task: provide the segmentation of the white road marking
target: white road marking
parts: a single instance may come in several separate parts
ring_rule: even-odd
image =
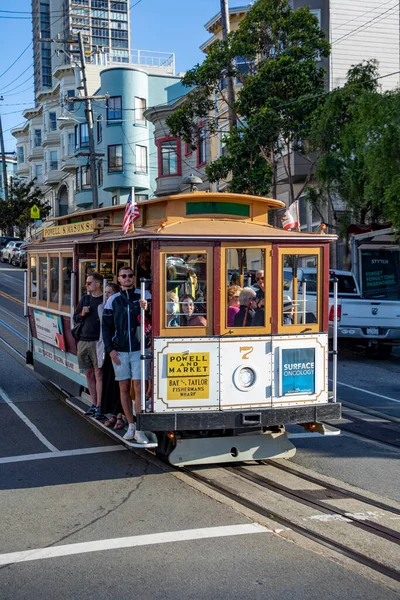
[[[397,403],[400,403],[400,399],[395,399],[391,397],[386,396],[376,393],[360,388],[344,383],[337,381],[338,385],[341,385],[352,389],[358,391],[371,395],[384,399]]]
[[[26,455],[13,456],[0,458],[0,464],[4,464],[20,462],[39,460],[68,457],[84,455],[128,450],[124,446],[118,445],[114,445],[112,446],[97,447],[77,449],[65,451],[48,452]]]
[[[57,452],[58,450],[39,430],[22,412],[12,401],[8,396],[4,390],[0,387],[0,396],[5,402],[21,419],[31,430],[34,434],[49,450],[53,452]]]
[[[0,555],[0,565],[2,565],[60,557],[116,549],[137,547],[158,544],[224,537],[262,533],[273,533],[273,531],[262,526],[256,523],[214,527],[158,533],[78,543],[9,553]]]

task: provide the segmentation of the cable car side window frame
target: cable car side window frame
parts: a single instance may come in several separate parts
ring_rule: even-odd
[[[166,337],[206,337],[212,335],[213,329],[213,246],[199,246],[198,248],[193,246],[174,246],[162,245],[159,250],[160,258],[160,271],[159,276],[160,286],[159,290],[160,308],[160,335]],[[167,295],[166,258],[172,254],[178,257],[181,255],[192,255],[196,256],[203,255],[206,257],[206,292],[205,297],[207,326],[179,326],[168,327],[166,321],[167,309],[166,311]],[[153,283],[153,292],[155,291],[155,287]]]
[[[271,321],[272,313],[272,288],[271,284],[272,272],[272,243],[260,243],[247,241],[243,241],[235,243],[229,242],[223,242],[221,245],[221,298],[220,313],[221,335],[229,333],[236,336],[263,335],[271,335],[272,331],[272,325]],[[233,327],[228,327],[227,323],[228,305],[228,292],[230,277],[228,270],[228,251],[231,250],[259,250],[264,259],[263,269],[257,270],[264,270],[264,304],[265,316],[264,325],[258,326]]]
[[[323,256],[323,249],[319,246],[312,247],[290,246],[281,246],[277,249],[278,253],[278,279],[276,288],[278,292],[277,304],[278,312],[276,319],[277,323],[276,329],[278,334],[309,333],[323,332],[322,307],[322,271],[324,267]],[[296,323],[283,323],[283,319],[285,307],[284,302],[285,295],[284,280],[285,260],[285,256],[317,257],[317,268],[315,291],[311,292],[316,298],[316,322]],[[296,303],[299,291],[298,288],[294,289],[292,284],[292,289],[293,296],[291,300],[292,305]],[[303,269],[299,265],[298,270]]]

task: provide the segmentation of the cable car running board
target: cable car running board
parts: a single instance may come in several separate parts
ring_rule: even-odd
[[[296,452],[296,448],[288,439],[286,432],[243,435],[238,436],[212,437],[185,439],[177,439],[175,447],[167,458],[173,466],[182,466],[204,464],[214,464],[249,461],[276,458],[292,458]]]

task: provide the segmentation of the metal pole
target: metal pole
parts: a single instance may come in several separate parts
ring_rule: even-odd
[[[227,99],[229,119],[229,129],[232,129],[236,123],[236,116],[233,107],[234,102],[235,98],[234,90],[233,81],[232,77],[226,77],[227,87]],[[228,0],[220,0],[221,6],[222,35],[223,40],[225,40],[230,32],[230,22],[229,13]]]
[[[338,316],[337,312],[338,308],[338,279],[336,276],[333,280],[334,286],[334,304],[333,335],[333,362],[332,369],[333,367],[332,380],[333,394],[332,401],[335,402],[337,401],[337,370],[338,348],[337,334],[338,330]]]
[[[85,103],[85,115],[88,128],[89,148],[89,156],[92,194],[93,202],[93,209],[97,209],[99,205],[98,200],[98,188],[97,183],[96,162],[93,123],[93,113],[91,105],[91,100],[89,96],[87,83],[84,47],[82,35],[80,31],[78,35],[80,54],[82,75],[82,79],[84,87]]]
[[[140,347],[141,369],[141,412],[145,412],[145,406],[146,382],[145,378],[146,370],[146,358],[145,335],[145,311],[142,307],[140,310],[141,319],[140,324]],[[145,278],[141,278],[140,282],[141,296],[141,300],[145,299],[145,285],[146,281]]]
[[[4,200],[8,201],[8,189],[7,170],[6,157],[5,152],[3,132],[2,125],[1,114],[0,116],[0,143],[2,160],[3,182],[4,196]]]
[[[24,303],[23,316],[26,317],[27,317],[28,314],[27,309],[27,291],[28,287],[27,282],[27,270],[24,270],[24,277],[23,281],[24,289]]]
[[[74,310],[75,289],[75,272],[76,271],[72,270],[71,275],[71,288],[70,309],[70,324],[72,329],[74,325],[74,318],[73,320]]]
[[[302,323],[305,324],[306,322],[306,305],[307,301],[306,296],[306,283],[305,279],[302,283],[302,300],[303,304],[302,313]]]

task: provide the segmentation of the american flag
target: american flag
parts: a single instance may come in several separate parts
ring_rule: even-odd
[[[134,198],[132,202],[132,193],[130,193],[126,204],[125,213],[122,227],[124,234],[129,233],[134,222],[139,218],[140,214],[139,209],[137,203]]]

